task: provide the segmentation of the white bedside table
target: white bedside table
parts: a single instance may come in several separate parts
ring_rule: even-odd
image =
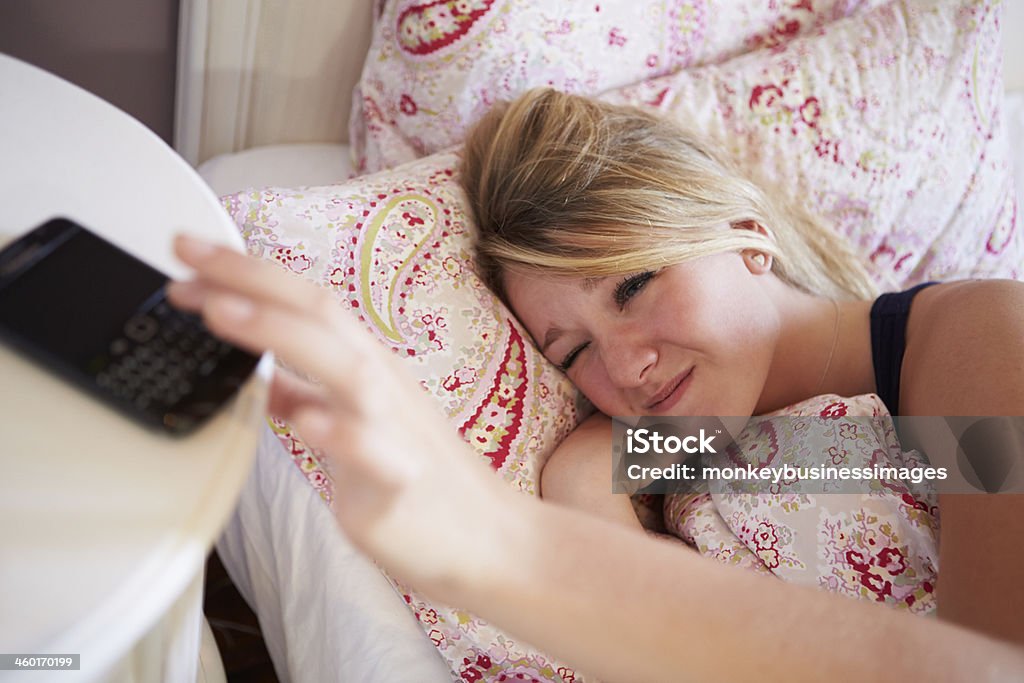
[[[195,434],[181,441],[146,431],[0,346],[0,654],[81,654],[80,671],[0,671],[0,681],[196,681],[202,617],[201,610],[204,559],[233,507],[250,468],[264,412],[272,360],[266,357],[237,399]],[[185,272],[170,253],[171,236],[182,228],[239,248],[242,239],[208,187],[182,159],[140,123],[98,98],[41,70],[0,54],[0,241],[5,242],[55,214],[71,217],[173,276]]]

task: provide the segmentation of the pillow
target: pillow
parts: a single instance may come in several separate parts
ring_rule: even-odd
[[[340,304],[352,309],[380,341],[407,362],[425,390],[433,396],[451,424],[509,485],[529,495],[537,495],[540,471],[551,451],[586,414],[577,407],[577,391],[533,346],[523,328],[473,274],[470,260],[471,232],[461,191],[454,177],[457,157],[443,153],[377,176],[361,177],[338,186],[247,191],[224,198],[224,204],[240,229],[251,254],[266,259],[337,294]],[[572,671],[489,625],[460,611],[430,603],[393,581],[455,674],[463,677],[526,674],[545,680],[572,680]],[[271,426],[309,481],[328,503],[331,498],[330,472],[321,454],[307,447],[287,423],[272,419]]]
[[[550,85],[570,93],[593,94],[686,67],[712,62],[758,47],[775,47],[794,37],[859,9],[880,4],[881,0],[658,0],[552,2],[545,0],[390,0],[376,24],[361,78],[354,95],[349,137],[358,170],[371,173],[460,143],[466,128],[497,100],[511,99],[533,86]]]
[[[902,0],[832,23],[775,49],[743,55],[730,61],[645,81],[604,95],[608,101],[652,107],[717,139],[755,177],[772,180],[783,196],[805,204],[852,241],[882,289],[901,288],[924,281],[972,277],[1021,277],[1024,248],[1018,225],[1016,200],[1001,113],[1003,94],[999,40],[1001,2],[965,0],[938,3],[928,0]]]
[[[743,491],[747,483],[739,481],[697,492],[664,496],[665,528],[705,555],[724,563],[771,575],[788,582],[814,586],[848,596],[885,604],[917,614],[931,614],[936,608],[939,521],[936,495],[932,483],[895,480],[881,482],[869,493],[800,494],[785,480],[755,494]],[[851,468],[876,466],[906,468],[928,466],[917,451],[903,452],[886,408],[875,394],[846,398],[826,394],[777,411],[771,416],[808,417],[812,420],[752,420],[738,437],[736,453],[754,452],[759,466],[831,464]],[[812,431],[824,443],[833,443],[828,455],[802,452]]]

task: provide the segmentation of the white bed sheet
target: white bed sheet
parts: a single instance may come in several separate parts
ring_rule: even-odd
[[[238,506],[217,544],[218,555],[241,593],[257,614],[267,647],[281,683],[343,681],[375,683],[429,683],[453,680],[450,670],[403,601],[373,563],[352,547],[335,522],[332,514],[295,465],[275,435],[267,428],[261,439],[253,471],[243,489]]]
[[[1018,212],[1024,211],[1024,206],[1021,202],[1024,198],[1024,90],[1007,93],[1004,110],[1004,121],[1006,125],[1008,141],[1011,152],[1010,157],[1014,167],[1016,187],[1016,194],[1018,202]]]
[[[372,563],[357,553],[340,533],[329,511],[298,471],[269,429],[261,444],[253,473],[242,493],[239,506],[216,547],[230,575],[259,616],[266,642],[282,681],[365,681],[426,683],[452,680],[452,675],[399,596]],[[340,182],[351,176],[348,147],[339,145],[291,145],[256,149],[214,158],[198,169],[219,195],[251,187],[319,185]],[[1004,114],[1016,179],[1018,202],[1024,197],[1024,90],[1008,94]]]

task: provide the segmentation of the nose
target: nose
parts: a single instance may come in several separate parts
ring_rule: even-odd
[[[608,376],[615,385],[621,388],[634,388],[642,385],[647,381],[650,371],[656,366],[658,355],[655,346],[633,331],[622,330],[605,343],[602,355]]]

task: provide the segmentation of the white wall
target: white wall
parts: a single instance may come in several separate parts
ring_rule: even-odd
[[[1024,90],[1024,0],[1004,0],[1002,35],[1004,58],[1004,80],[1006,84],[1007,90]]]

